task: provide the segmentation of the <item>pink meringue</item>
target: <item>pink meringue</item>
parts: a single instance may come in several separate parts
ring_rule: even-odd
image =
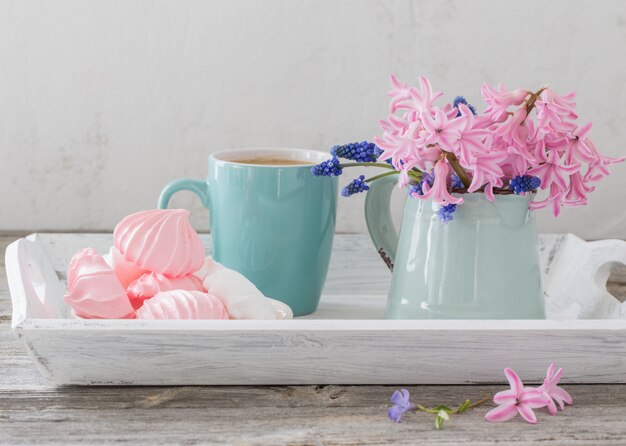
[[[103,256],[108,265],[114,270],[118,279],[123,287],[126,288],[133,282],[141,276],[147,273],[148,271],[140,268],[132,262],[127,261],[115,246],[112,246],[108,254]]]
[[[127,289],[128,297],[135,311],[142,306],[145,300],[153,297],[158,293],[163,291],[180,290],[205,292],[202,282],[199,278],[192,274],[176,277],[171,277],[156,273],[148,273],[143,275],[133,282]]]
[[[175,290],[156,293],[154,297],[145,301],[143,306],[136,313],[138,319],[228,319],[229,317],[225,307],[220,300],[209,294],[197,291]]]
[[[205,262],[206,270],[208,272],[203,281],[203,285],[207,292],[215,296],[220,299],[233,319],[276,319],[277,317],[275,308],[271,301],[262,294],[252,282],[236,271],[227,268],[210,258],[207,258]]]
[[[106,262],[104,258],[91,248],[86,248],[76,253],[71,259],[68,272],[68,291],[63,300],[72,307],[78,317],[87,318],[100,318],[115,319],[134,318],[135,314],[125,291],[114,272]]]
[[[200,238],[188,221],[189,211],[181,209],[169,209],[163,210],[158,209],[138,212],[125,217],[116,227],[114,231],[114,242],[115,246],[128,262],[132,262],[140,268],[174,277],[187,275],[201,268],[204,258],[204,247]]]

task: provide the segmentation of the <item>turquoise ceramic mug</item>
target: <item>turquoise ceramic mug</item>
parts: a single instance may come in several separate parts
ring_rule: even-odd
[[[327,159],[327,153],[300,149],[241,149],[210,154],[208,161],[208,176],[206,180],[181,179],[170,182],[163,190],[159,199],[158,208],[167,208],[171,196],[178,191],[185,190],[195,193],[210,211],[211,238],[214,258],[225,266],[237,270],[254,283],[265,295],[289,304],[295,315],[304,315],[316,310],[328,270],[334,233],[338,184],[336,178],[318,178],[311,175],[310,167]]]

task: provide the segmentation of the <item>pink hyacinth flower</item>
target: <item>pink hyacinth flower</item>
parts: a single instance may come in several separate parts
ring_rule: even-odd
[[[519,413],[526,422],[533,424],[537,422],[533,409],[544,407],[549,404],[550,398],[541,391],[535,388],[528,387],[524,387],[523,383],[517,374],[510,367],[503,370],[506,377],[509,382],[511,389],[499,392],[494,396],[493,401],[500,406],[490,410],[485,416],[485,420],[493,422],[502,422],[507,421],[513,418]]]
[[[448,190],[447,180],[449,172],[449,167],[447,162],[444,158],[435,163],[434,172],[435,179],[431,189],[425,181],[423,184],[423,195],[412,194],[415,198],[428,199],[432,198],[434,202],[441,205],[456,204],[461,204],[464,200],[460,197],[453,197]]]
[[[584,176],[584,181],[587,182],[591,181],[596,182],[609,175],[610,173],[608,166],[616,163],[620,163],[626,161],[626,157],[610,157],[600,156],[598,160],[596,160],[589,164],[589,167],[587,171]]]
[[[583,206],[587,204],[587,194],[593,191],[595,187],[589,185],[585,182],[581,173],[577,172],[570,176],[570,184],[565,197],[565,204],[572,206]]]
[[[587,125],[577,127],[569,135],[569,140],[567,145],[568,157],[569,161],[578,160],[588,162],[595,160],[594,152],[589,145],[590,140],[587,137],[591,129],[592,123],[585,124]]]
[[[383,132],[383,138],[375,137],[374,140],[375,144],[384,151],[379,156],[380,159],[391,159],[392,164],[396,170],[401,170],[404,163],[413,158],[415,165],[421,165],[420,151],[422,148],[419,132],[421,128],[419,122],[406,123],[406,127],[404,127],[405,121],[401,120],[393,115],[390,115],[385,125],[394,126],[395,130]]]
[[[571,119],[575,119],[578,117],[573,111],[576,106],[576,104],[574,100],[576,96],[576,92],[571,92],[564,95],[557,95],[552,89],[548,88],[544,88],[540,96],[541,101],[552,104],[560,109],[570,110],[569,114],[566,116]]]
[[[443,149],[447,151],[453,151],[455,142],[458,141],[460,134],[460,129],[463,125],[463,121],[459,119],[449,119],[442,110],[435,108],[432,117],[428,115],[422,115],[422,124],[424,128],[424,133],[422,142],[425,146],[437,144]]]
[[[442,96],[443,92],[433,92],[430,82],[426,77],[420,75],[419,80],[421,91],[419,91],[415,88],[410,88],[410,94],[416,105],[416,110],[422,113],[431,114],[433,106],[435,100]]]
[[[509,145],[507,148],[508,158],[505,164],[510,166],[512,168],[507,172],[512,173],[512,176],[519,175],[524,175],[528,170],[531,167],[539,164],[539,161],[534,157],[532,152],[527,148],[521,148],[514,145]]]
[[[488,134],[487,130],[475,127],[475,117],[469,108],[463,104],[459,104],[458,109],[461,113],[461,117],[455,118],[460,125],[457,127],[458,131],[458,136],[456,140],[452,142],[452,151],[459,159],[462,165],[469,166],[471,163],[476,153],[485,153],[485,139]]]
[[[580,170],[581,166],[579,163],[575,163],[568,165],[560,165],[561,161],[558,156],[557,150],[550,150],[547,156],[546,162],[542,164],[533,167],[528,171],[528,175],[538,176],[541,180],[541,189],[546,189],[550,187],[554,184],[558,186],[557,191],[562,191],[567,189],[567,183],[564,177],[571,175]],[[551,194],[553,189],[551,187]]]
[[[583,179],[585,183],[590,182],[596,182],[609,175],[609,171],[608,166],[626,161],[626,157],[607,157],[600,154],[597,150],[593,142],[588,138],[585,142],[587,146],[594,155],[594,160],[589,164],[587,172],[585,174]]]
[[[552,362],[547,371],[547,375],[542,385],[537,390],[542,392],[549,400],[547,407],[549,412],[553,415],[557,415],[557,408],[555,402],[558,403],[561,410],[564,410],[565,404],[573,404],[573,400],[569,393],[560,387],[557,387],[563,373],[563,368],[560,368],[555,372],[556,365]]]
[[[574,125],[566,119],[576,119],[577,115],[574,111],[575,104],[573,100],[575,93],[570,93],[563,96],[558,96],[552,90],[545,88],[538,99],[535,103],[535,108],[537,112],[537,123],[539,131],[545,134],[550,133],[561,133],[569,131]]]
[[[503,182],[502,177],[505,174],[500,166],[508,157],[508,153],[496,151],[484,154],[477,157],[472,168],[473,178],[468,190],[470,192],[475,192],[483,186],[487,184],[486,191],[487,197],[491,202],[494,199],[492,191],[493,186],[498,187],[502,186]]]
[[[561,188],[554,182],[550,187],[550,192],[549,196],[545,199],[540,201],[531,201],[529,205],[529,210],[535,210],[544,208],[551,205],[552,207],[553,215],[557,218],[560,214],[562,205],[564,204],[564,199],[566,194],[566,190]]]
[[[524,138],[518,135],[518,132],[522,131],[522,124],[527,116],[527,111],[523,108],[519,108],[514,112],[510,118],[496,129],[495,133],[503,138],[504,142],[510,143],[514,140],[519,141]]]
[[[392,74],[390,77],[390,81],[392,88],[387,94],[392,98],[390,104],[390,112],[394,113],[400,108],[406,108],[409,106],[411,101],[410,96],[409,89],[406,84],[399,82],[395,75]]]
[[[379,120],[379,125],[383,130],[385,134],[393,135],[397,135],[402,134],[406,132],[410,124],[408,120],[404,119],[393,114],[390,114],[387,120]]]
[[[506,120],[508,116],[507,111],[508,107],[520,105],[524,100],[528,94],[528,90],[519,89],[509,92],[505,89],[503,85],[499,83],[497,90],[485,83],[481,86],[481,93],[488,106],[484,113],[489,116],[493,122],[502,122]]]

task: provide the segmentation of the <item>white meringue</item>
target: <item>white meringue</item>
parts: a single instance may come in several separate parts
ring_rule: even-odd
[[[267,298],[257,289],[255,285],[238,272],[225,267],[209,257],[205,261],[204,267],[207,272],[203,281],[203,285],[207,292],[217,297],[222,301],[231,317],[235,319],[277,319],[277,311],[271,301]],[[287,316],[289,314],[283,309],[280,310]]]

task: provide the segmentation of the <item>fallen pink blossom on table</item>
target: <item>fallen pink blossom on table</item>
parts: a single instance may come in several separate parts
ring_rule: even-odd
[[[556,367],[553,362],[548,368],[547,373],[542,385],[538,388],[525,386],[517,374],[511,368],[505,368],[504,373],[509,383],[512,388],[497,393],[493,396],[493,400],[498,406],[489,411],[485,416],[486,420],[492,422],[502,422],[510,420],[519,414],[526,422],[533,424],[537,423],[537,418],[533,410],[545,407],[553,415],[557,415],[557,403],[563,411],[566,404],[573,404],[572,396],[558,385],[563,373],[562,367],[555,371]],[[418,411],[436,415],[435,424],[436,429],[441,429],[444,421],[450,421],[450,416],[464,413],[477,407],[489,401],[491,397],[487,396],[480,400],[472,402],[468,399],[455,408],[450,406],[441,404],[430,407],[410,401],[410,395],[407,389],[395,390],[391,398],[393,406],[388,409],[387,416],[393,421],[398,422],[407,411]]]
[[[502,422],[507,421],[513,418],[519,413],[528,423],[534,424],[538,421],[532,409],[545,407],[552,401],[550,397],[543,392],[535,388],[529,387],[525,387],[517,374],[510,367],[503,370],[512,389],[499,392],[493,398],[493,402],[500,405],[492,410],[485,415],[485,420],[493,422]]]
[[[553,415],[557,415],[557,410],[555,400],[559,405],[562,411],[566,405],[563,403],[573,404],[573,400],[569,393],[557,385],[559,382],[563,372],[563,368],[559,368],[556,372],[554,371],[556,367],[554,363],[552,363],[547,370],[547,375],[542,385],[537,389],[550,399],[547,405],[549,412]]]

